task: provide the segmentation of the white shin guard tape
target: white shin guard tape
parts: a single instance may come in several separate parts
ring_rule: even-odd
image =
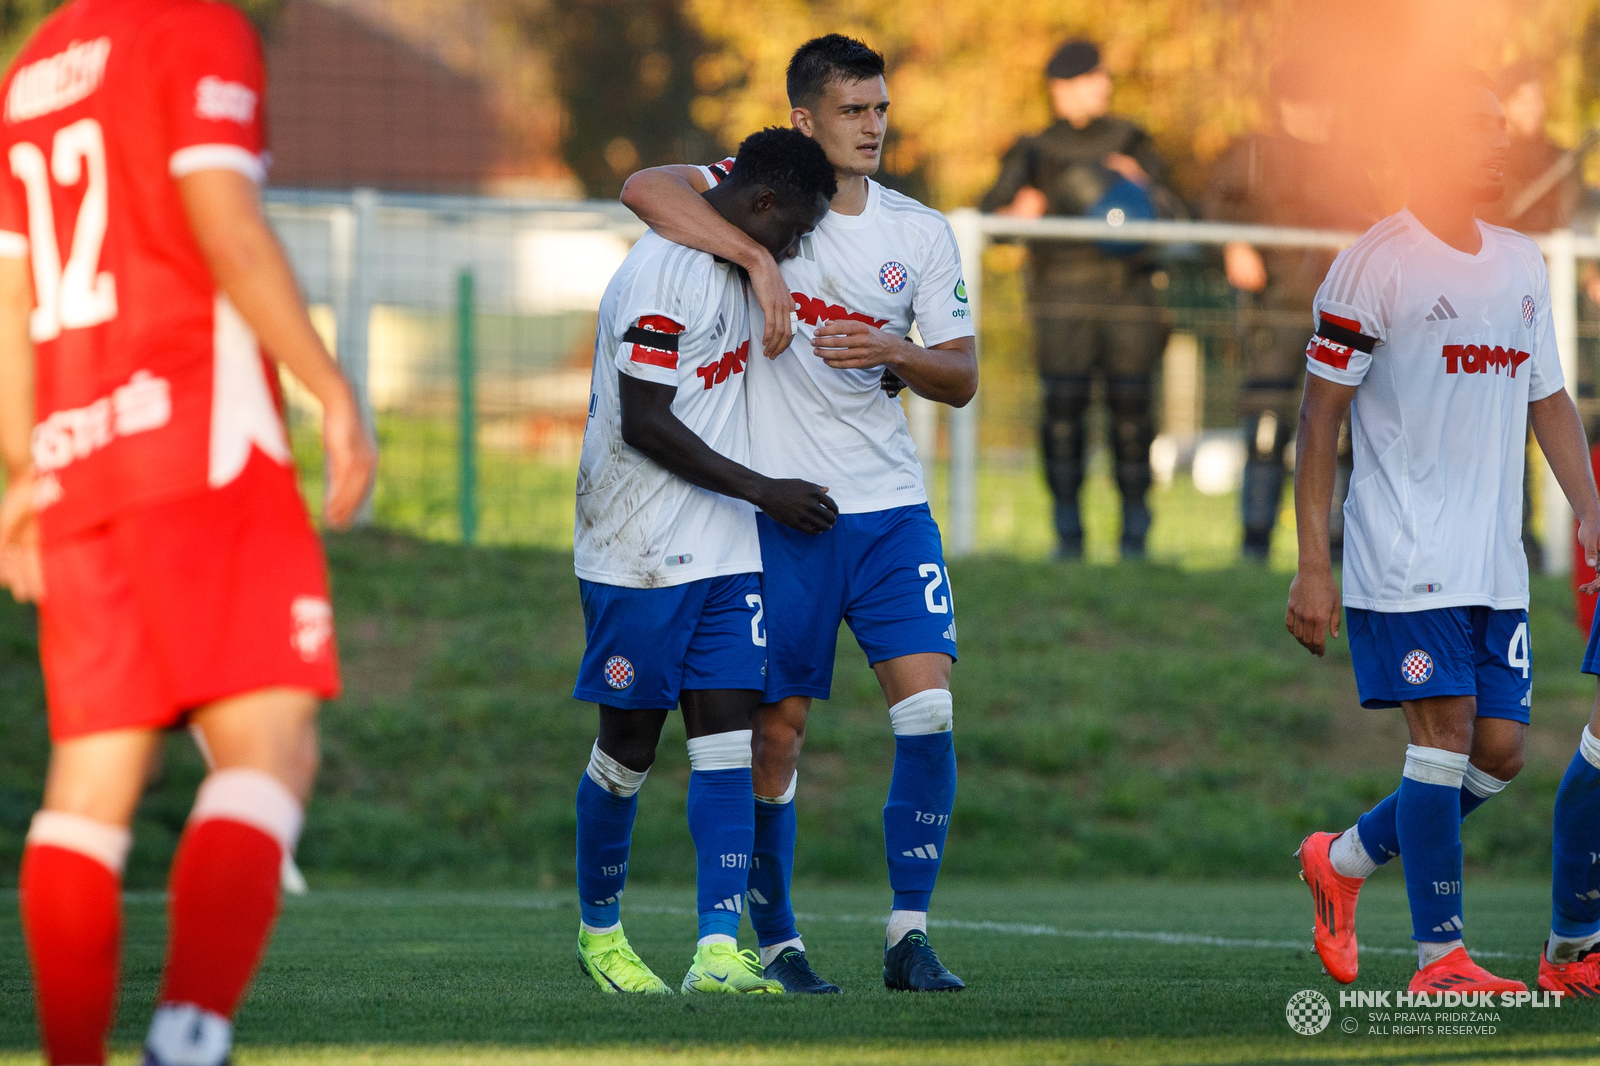
[[[1584,759],[1596,768],[1600,770],[1600,739],[1586,727],[1581,732],[1579,749]]]
[[[647,776],[648,771],[633,771],[603,752],[595,741],[586,773],[595,784],[609,792],[624,798],[632,797],[638,792]]]
[[[1418,782],[1460,789],[1469,766],[1468,754],[1408,744],[1403,776]]]
[[[745,729],[691,738],[686,742],[692,771],[719,771],[751,768],[753,730]]]
[[[953,727],[953,697],[947,689],[929,689],[915,694],[892,706],[889,711],[893,733],[904,736],[923,735],[951,731]]]
[[[757,801],[773,806],[782,806],[788,804],[794,799],[797,789],[798,774],[795,770],[786,789],[782,795],[777,797],[755,796]]]
[[[233,820],[256,828],[276,839],[286,854],[293,854],[303,825],[304,813],[299,801],[281,781],[264,771],[245,768],[232,768],[213,772],[201,784],[189,820],[192,824],[213,819]]]
[[[1479,797],[1485,799],[1492,797],[1506,788],[1509,782],[1501,780],[1469,763],[1465,773],[1463,783],[1464,787]]]
[[[51,810],[40,810],[34,815],[26,839],[26,844],[52,846],[79,853],[102,864],[118,877],[122,875],[132,840],[131,830],[78,814]]]

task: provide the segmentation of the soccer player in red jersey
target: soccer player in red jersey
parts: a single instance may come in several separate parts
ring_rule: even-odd
[[[19,600],[36,602],[53,746],[43,804],[27,833],[19,893],[43,1043],[50,1064],[103,1064],[119,974],[120,880],[134,811],[164,730],[186,722],[198,727],[216,762],[200,789],[171,870],[168,959],[146,1049],[147,1065],[223,1063],[231,1045],[231,1019],[261,955],[275,917],[280,861],[294,849],[317,760],[316,709],[339,685],[324,557],[297,491],[270,353],[321,401],[330,481],[325,517],[335,526],[349,521],[370,485],[376,454],[351,390],[310,325],[287,262],[263,216],[258,190],[265,173],[264,74],[259,38],[239,10],[215,0],[72,0],[38,28],[0,86],[0,443],[8,481],[0,512],[0,577]]]

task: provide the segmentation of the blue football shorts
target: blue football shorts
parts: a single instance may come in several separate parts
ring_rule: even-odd
[[[870,664],[916,653],[942,653],[957,658],[953,599],[939,530],[926,503],[873,512],[840,515],[832,530],[811,536],[757,515],[763,559],[762,584],[769,615],[769,670],[764,699],[769,703],[795,694],[825,699],[830,695],[839,625],[846,621]]]
[[[1600,675],[1600,611],[1597,611],[1593,621],[1583,661],[1582,672],[1588,674]]]
[[[578,699],[616,707],[638,709],[670,709],[677,706],[681,691],[738,689],[759,691],[764,689],[767,659],[764,607],[759,573],[744,573],[694,581],[670,587],[639,589],[579,580],[588,640],[573,695]]]
[[[1531,652],[1527,610],[1495,610],[1486,606],[1460,606],[1413,612],[1382,612],[1352,608],[1346,610],[1349,642],[1362,706],[1369,708],[1398,707],[1402,701],[1445,696],[1476,696],[1478,716],[1529,722],[1531,706]]]

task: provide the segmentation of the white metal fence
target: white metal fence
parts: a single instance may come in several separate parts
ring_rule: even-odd
[[[608,279],[643,228],[622,206],[611,202],[537,202],[487,198],[273,189],[267,195],[269,215],[287,247],[315,314],[377,425],[386,451],[372,518],[432,535],[458,535],[559,544],[571,531],[571,489],[551,470],[574,461],[586,411],[593,315]],[[981,338],[980,361],[998,326],[986,318],[984,251],[996,239],[1139,242],[1157,245],[1217,246],[1239,240],[1259,247],[1342,248],[1359,234],[1197,222],[1107,222],[1060,218],[1030,220],[983,215],[966,208],[949,215],[966,265],[968,299]],[[947,487],[946,536],[952,556],[980,548],[980,429],[987,392],[981,387],[977,401],[958,411],[912,401],[907,413],[929,472],[939,464]],[[1561,232],[1538,237],[1549,264],[1558,342],[1569,390],[1578,387],[1578,261],[1600,257],[1600,237]],[[1546,570],[1560,573],[1570,565],[1570,511],[1546,469],[1543,495]]]

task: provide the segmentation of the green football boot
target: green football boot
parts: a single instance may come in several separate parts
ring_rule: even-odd
[[[739,951],[735,945],[719,942],[698,947],[690,967],[683,980],[681,988],[683,992],[771,994],[782,994],[784,990],[781,981],[765,979],[757,954],[752,951]]]
[[[603,992],[610,994],[623,993],[670,994],[672,990],[649,968],[631,948],[624,933],[620,928],[610,933],[594,934],[580,928],[577,956],[583,972],[593,979]]]

